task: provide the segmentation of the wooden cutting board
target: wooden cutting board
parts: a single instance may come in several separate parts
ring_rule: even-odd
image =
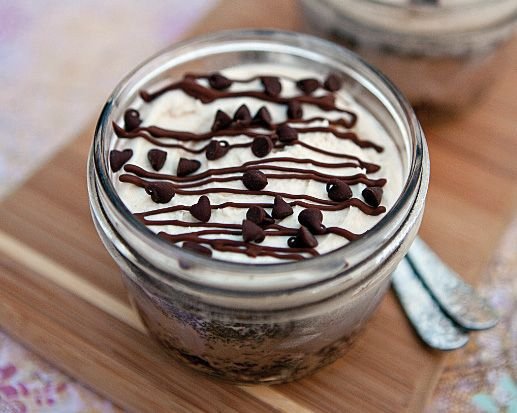
[[[425,348],[414,335],[393,295],[389,293],[356,345],[346,356],[311,377],[291,384],[273,386],[240,387],[224,384],[189,370],[170,359],[152,342],[131,310],[117,268],[101,244],[90,219],[85,182],[86,157],[93,134],[93,126],[88,128],[38,171],[0,205],[0,326],[12,336],[63,370],[129,411],[140,412],[395,412],[419,412],[431,394],[445,361],[445,355]],[[514,45],[496,85],[487,99],[462,118],[425,126],[432,158],[432,174],[428,205],[421,233],[424,239],[454,268],[474,283],[483,270],[516,204],[517,148],[515,115],[517,108],[517,44]],[[299,18],[293,1],[260,1],[222,1],[208,18],[197,26],[195,33],[230,27],[298,27]]]

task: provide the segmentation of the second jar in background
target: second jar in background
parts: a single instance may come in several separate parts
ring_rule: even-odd
[[[483,94],[501,70],[508,44],[514,33],[517,19],[517,0],[448,0],[440,1],[392,0],[302,0],[302,7],[306,25],[311,30],[346,45],[383,71],[406,95],[414,106],[441,112],[457,112],[466,108]]]

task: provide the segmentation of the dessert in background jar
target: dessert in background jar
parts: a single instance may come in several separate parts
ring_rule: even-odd
[[[303,16],[309,29],[346,45],[383,71],[401,90],[414,106],[427,108],[442,112],[458,112],[476,100],[490,85],[495,78],[504,68],[504,56],[509,42],[515,31],[517,16],[517,1],[513,0],[302,0]]]
[[[340,47],[307,35],[266,31],[225,32],[179,44],[150,60],[130,75],[113,93],[99,120],[89,165],[89,190],[93,218],[102,240],[120,267],[133,304],[151,335],[178,359],[196,369],[235,383],[278,383],[300,378],[342,356],[374,310],[389,286],[390,274],[407,250],[420,224],[428,181],[428,156],[422,131],[412,111],[394,89],[371,68]]]

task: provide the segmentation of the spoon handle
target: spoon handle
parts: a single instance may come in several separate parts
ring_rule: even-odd
[[[443,263],[438,257],[421,239],[417,238],[412,245],[406,257],[413,267],[416,273],[442,308],[444,312],[458,324],[469,330],[479,330],[491,328],[499,321],[496,313],[486,300],[476,293],[472,287],[461,279],[458,275]]]
[[[411,266],[407,260],[403,259],[392,275],[392,285],[407,316],[418,334],[425,343],[433,348],[441,350],[451,350],[459,348],[465,345],[468,341],[468,336],[467,332],[453,323],[441,310],[439,306],[432,298],[420,279],[416,276]]]

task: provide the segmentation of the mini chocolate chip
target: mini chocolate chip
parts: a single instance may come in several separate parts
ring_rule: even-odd
[[[305,247],[312,248],[316,247],[318,244],[318,242],[314,235],[305,227],[301,226],[298,232],[297,237],[298,243]]]
[[[276,133],[281,143],[282,142],[291,142],[297,139],[298,137],[298,133],[296,129],[286,124],[282,124],[276,129]]]
[[[303,116],[303,111],[302,106],[299,102],[295,100],[291,100],[288,104],[287,109],[287,117],[290,119],[301,119]]]
[[[326,188],[328,195],[330,199],[337,202],[341,202],[347,200],[351,198],[353,194],[351,189],[349,185],[345,182],[339,179],[333,179],[327,183]]]
[[[245,217],[249,220],[262,227],[266,227],[275,223],[274,219],[260,206],[251,206],[248,210]]]
[[[316,79],[312,78],[308,78],[306,79],[302,79],[296,82],[297,87],[303,92],[306,94],[310,94],[316,90],[321,86],[320,82]]]
[[[223,90],[228,88],[232,85],[232,81],[226,77],[218,73],[212,73],[208,78],[209,85],[214,89],[219,90]]]
[[[126,162],[132,157],[133,153],[134,152],[130,149],[126,149],[122,151],[117,150],[113,150],[110,152],[109,159],[111,168],[113,172],[115,172],[119,171]]]
[[[298,220],[300,224],[306,227],[314,234],[324,234],[326,229],[322,223],[323,217],[322,213],[319,209],[315,208],[307,208],[300,212],[298,216]]]
[[[200,254],[208,256],[212,256],[212,250],[209,248],[201,245],[195,242],[190,241],[186,241],[182,243],[182,248],[199,253]]]
[[[242,104],[236,111],[234,114],[233,118],[233,122],[235,125],[245,127],[250,125],[252,120],[251,115],[251,114],[248,107],[244,104]]]
[[[209,222],[211,215],[211,206],[210,201],[208,197],[203,194],[199,199],[197,203],[190,206],[189,211],[193,217],[203,222]]]
[[[267,108],[263,105],[256,113],[253,118],[252,121],[252,125],[258,127],[263,127],[267,129],[271,128],[272,119],[271,115]]]
[[[329,76],[325,79],[324,84],[324,88],[328,90],[329,91],[334,92],[338,90],[342,87],[342,81],[340,77],[338,75],[334,74],[329,74]]]
[[[254,155],[260,158],[267,156],[273,148],[273,142],[269,136],[261,136],[254,138],[251,147],[251,149]]]
[[[282,87],[278,77],[270,76],[263,76],[262,78],[261,76],[261,81],[264,88],[264,92],[269,96],[275,97],[279,95],[281,93]]]
[[[270,214],[266,212],[266,215],[260,225],[260,226],[264,228],[269,226],[270,225],[275,224],[275,221]]]
[[[180,158],[177,168],[177,176],[180,177],[184,177],[188,175],[197,171],[201,166],[201,165],[200,161],[194,159]]]
[[[380,187],[367,187],[362,191],[362,195],[367,204],[368,204],[373,207],[378,207],[380,204],[382,199],[383,193],[383,189]]]
[[[231,125],[232,121],[231,117],[223,111],[219,109],[216,113],[211,129],[213,132],[228,128]]]
[[[242,234],[244,242],[254,242],[261,243],[265,238],[265,233],[263,229],[250,220],[246,219],[242,221]]]
[[[145,191],[150,195],[152,200],[156,203],[167,203],[174,197],[175,193],[173,184],[168,182],[162,182],[150,182],[145,185]]]
[[[229,150],[229,146],[227,142],[225,141],[212,140],[207,147],[206,152],[206,158],[209,160],[215,160],[220,158],[225,155],[228,151]]]
[[[258,170],[251,170],[244,172],[242,179],[243,183],[247,189],[254,191],[261,190],[267,186],[268,182],[266,175],[262,172]]]
[[[140,118],[140,115],[138,111],[134,109],[129,109],[125,111],[124,116],[124,129],[128,132],[130,132],[138,128],[142,122]]]
[[[163,166],[166,160],[167,156],[167,152],[162,150],[156,149],[152,149],[148,151],[147,157],[151,165],[154,170],[159,171]]]
[[[248,210],[246,214],[246,218],[251,221],[260,226],[262,222],[266,216],[266,212],[263,207],[257,206],[253,206],[248,209]]]
[[[272,217],[276,219],[283,219],[293,214],[293,209],[290,204],[285,201],[281,196],[277,195],[276,195],[274,200],[274,204],[272,210]]]
[[[288,239],[288,246],[292,248],[313,248],[318,245],[318,241],[314,236],[305,226],[301,226],[297,233],[297,235]]]

